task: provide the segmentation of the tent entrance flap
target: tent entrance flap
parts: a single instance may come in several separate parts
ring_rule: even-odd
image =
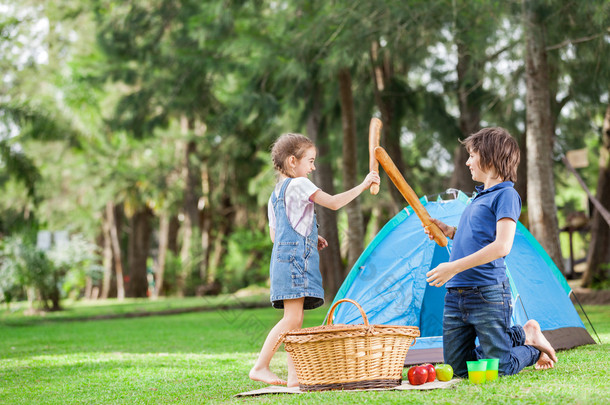
[[[442,336],[442,323],[443,317],[444,297],[446,293],[446,289],[444,286],[440,287],[434,287],[426,283],[425,291],[420,314],[420,332],[422,337]],[[449,261],[449,250],[445,247],[435,245],[434,254],[429,269],[433,269],[440,264]]]

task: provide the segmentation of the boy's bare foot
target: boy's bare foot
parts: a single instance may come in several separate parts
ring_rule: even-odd
[[[271,385],[287,385],[286,381],[281,379],[270,370],[269,368],[259,369],[252,368],[249,374],[249,378],[253,380],[258,381],[264,382]]]
[[[542,370],[549,369],[554,367],[554,363],[545,352],[541,352],[539,359],[536,363],[535,365],[535,369],[540,370]]]
[[[537,321],[533,320],[529,320],[523,327],[526,334],[525,344],[530,345],[541,351],[541,355],[538,362],[542,361],[545,366],[544,368],[551,368],[558,361],[554,349],[543,334]],[[543,354],[546,354],[551,362],[550,367],[548,362],[543,358]]]

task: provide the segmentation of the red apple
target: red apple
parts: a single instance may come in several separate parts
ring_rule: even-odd
[[[428,376],[428,368],[421,366],[413,366],[408,371],[408,380],[411,385],[419,385],[423,384],[427,382]]]
[[[428,363],[427,364],[423,364],[422,367],[425,367],[428,371],[428,375],[427,382],[431,382],[435,381],[436,377],[436,370],[434,366],[432,364]]]

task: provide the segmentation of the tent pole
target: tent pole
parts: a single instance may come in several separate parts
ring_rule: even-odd
[[[569,293],[572,295],[573,295],[583,313],[587,319],[598,340],[600,345],[601,344],[602,344],[601,340],[594,327],[587,314],[579,300],[573,290]]]

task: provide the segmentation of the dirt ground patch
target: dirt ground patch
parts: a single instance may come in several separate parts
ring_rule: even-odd
[[[610,290],[594,290],[586,288],[578,287],[572,287],[573,294],[570,295],[572,302],[577,303],[574,297],[574,294],[578,301],[583,305],[606,305],[610,304]]]

